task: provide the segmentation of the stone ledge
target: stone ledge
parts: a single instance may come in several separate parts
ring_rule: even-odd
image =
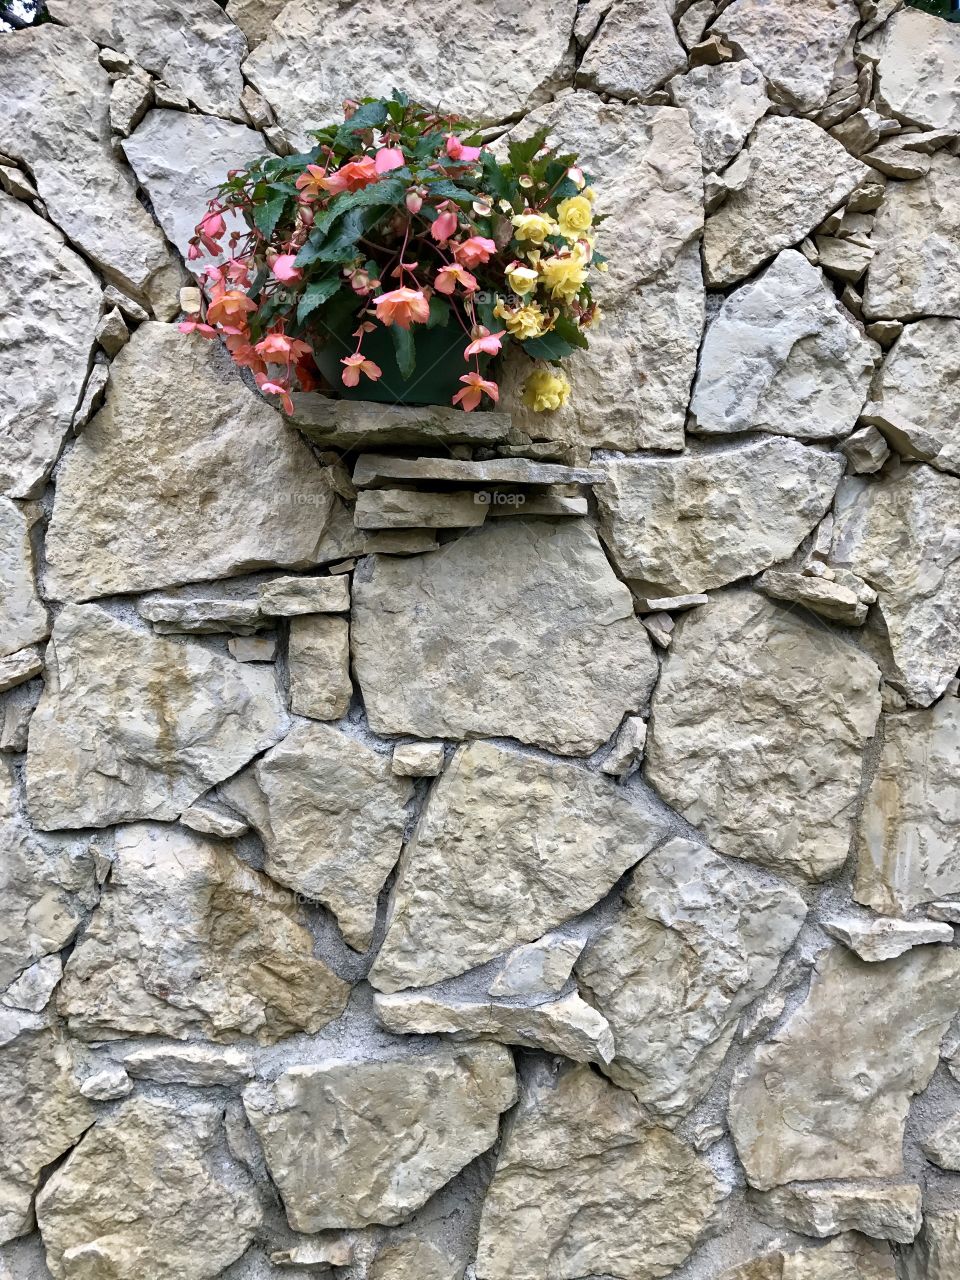
[[[297,393],[293,395],[294,412],[289,420],[314,443],[345,448],[367,445],[419,445],[439,442],[461,444],[529,443],[529,436],[513,426],[510,414],[494,412],[465,413],[456,409],[439,406],[411,406],[335,400],[316,393]]]

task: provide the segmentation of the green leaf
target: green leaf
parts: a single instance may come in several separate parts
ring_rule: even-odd
[[[310,313],[330,298],[340,287],[341,281],[338,275],[332,275],[321,280],[315,281],[307,285],[302,294],[298,303],[296,316],[298,324],[302,324]]]
[[[440,327],[446,327],[450,318],[450,304],[438,295],[433,293],[429,301],[429,317],[425,327],[429,329]]]
[[[355,209],[348,212],[334,229],[325,234],[312,233],[307,243],[297,256],[296,265],[302,267],[319,261],[345,263],[353,260],[361,254],[357,244],[360,238],[381,216],[379,209]]]
[[[385,179],[356,191],[339,195],[322,215],[316,219],[314,226],[314,234],[325,233],[339,217],[353,209],[360,208],[396,206],[402,203],[406,192],[406,186],[403,182],[392,179]]]
[[[387,103],[381,99],[362,104],[350,119],[345,121],[339,127],[335,137],[334,146],[349,147],[353,145],[353,135],[360,131],[370,128],[380,128],[385,124],[388,117],[388,110]]]
[[[410,329],[403,329],[395,324],[390,326],[397,358],[398,368],[403,380],[409,380],[415,369],[415,348],[413,335]]]
[[[550,130],[547,126],[536,131],[530,138],[523,141],[511,141],[508,145],[509,162],[518,176],[526,171],[545,142]]]
[[[509,177],[501,167],[492,152],[485,150],[481,156],[484,184],[484,188],[490,192],[498,199],[512,200],[513,192]]]
[[[254,214],[254,223],[265,239],[270,239],[285,209],[288,197],[283,194],[277,194],[256,207]]]
[[[560,314],[556,319],[552,332],[573,347],[587,349],[589,345],[588,340],[578,324],[567,316]]]
[[[533,358],[551,361],[560,359],[572,353],[576,349],[573,345],[562,338],[554,330],[539,338],[526,340],[521,344],[524,351]]]
[[[427,184],[430,195],[438,199],[449,199],[459,202],[473,202],[477,197],[476,193],[459,186],[454,182],[448,179],[442,179]]]

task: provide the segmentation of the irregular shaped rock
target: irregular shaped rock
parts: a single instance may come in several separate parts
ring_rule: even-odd
[[[607,93],[626,98],[645,98],[657,90],[672,76],[684,69],[687,59],[673,24],[670,6],[659,0],[613,0],[598,32],[587,48],[577,72],[577,82],[599,93]]]
[[[5,150],[30,170],[50,217],[69,240],[114,283],[165,320],[175,315],[182,270],[147,210],[139,203],[132,178],[115,161],[109,119],[110,79],[98,60],[96,45],[69,28],[49,23],[14,32],[0,44],[0,81],[6,87],[0,107],[0,132]],[[42,370],[47,400],[77,403],[80,388],[61,382],[58,364]],[[86,333],[86,303],[83,324],[76,329],[67,350],[73,368],[81,335]],[[69,5],[63,0],[63,7],[79,18],[89,6]],[[81,276],[86,290],[86,274],[71,263],[62,270]],[[69,335],[75,323],[72,319],[62,326]]]
[[[0,701],[0,752],[24,752],[27,746],[29,723],[42,689],[42,684],[39,680],[28,683],[22,683]],[[5,665],[0,662],[0,669]]]
[[[782,438],[766,438],[717,450],[689,450],[676,459],[646,456],[607,462],[608,483],[597,490],[602,535],[620,572],[641,596],[652,597],[701,592],[755,573],[791,555],[829,507],[843,471],[841,458]]]
[[[377,733],[453,738],[481,735],[506,735],[564,754],[589,754],[607,740],[626,713],[642,709],[656,675],[656,663],[646,632],[635,617],[629,590],[617,580],[592,529],[582,520],[555,524],[534,520],[494,524],[445,547],[443,555],[411,558],[376,557],[360,565],[355,576],[352,627],[353,660],[371,727]]]
[[[389,96],[395,87],[424,102],[443,102],[445,110],[488,122],[516,116],[553,95],[568,74],[567,54],[576,8],[576,0],[547,0],[534,11],[521,0],[483,6],[471,12],[470,24],[464,24],[457,0],[435,0],[431,4],[411,3],[405,11],[403,24],[392,29],[389,56],[385,56],[382,35],[384,13],[377,0],[362,0],[345,11],[337,0],[290,0],[279,22],[243,63],[244,74],[273,108],[284,131],[296,145],[312,145],[306,132],[340,118],[343,99],[355,94],[361,82],[367,95]],[[453,84],[447,72],[454,64],[462,70]]]
[[[864,961],[876,962],[894,958],[918,945],[936,943],[953,943],[953,930],[948,924],[921,920],[909,922],[879,919],[871,920],[851,917],[827,917],[821,923],[826,932],[843,943]]]
[[[213,634],[227,632],[249,633],[268,624],[261,614],[256,600],[231,599],[217,596],[206,599],[172,593],[167,595],[159,594],[142,598],[137,605],[137,611],[142,618],[154,624],[156,634]]]
[[[346,449],[399,445],[428,446],[455,444],[494,445],[518,437],[509,414],[494,411],[467,416],[458,409],[441,406],[373,405],[368,403],[334,400],[320,393],[301,393],[292,395],[294,412],[289,421],[313,442],[323,446],[336,446]]]
[[[416,830],[402,853],[384,942],[368,980],[383,992],[432,983],[467,971],[519,943],[531,941],[598,902],[628,868],[641,860],[666,832],[663,821],[643,796],[629,796],[607,780],[566,763],[552,762],[482,742],[462,746],[430,794]]]
[[[488,989],[490,996],[549,996],[558,994],[568,981],[574,964],[584,947],[583,939],[548,936],[535,942],[517,948],[506,956],[500,971]]]
[[[152,101],[152,86],[149,77],[144,75],[131,75],[121,77],[114,81],[111,92],[109,110],[109,116],[112,130],[123,138],[128,137],[141,121]]]
[[[852,570],[878,592],[877,607],[886,629],[893,665],[892,679],[911,702],[925,706],[941,695],[960,665],[960,480],[922,465],[894,468],[875,478],[846,477],[840,486],[835,499],[835,524],[829,563]]]
[[[929,174],[913,182],[889,181],[870,239],[875,254],[868,269],[863,297],[863,314],[869,318],[897,318],[906,320],[927,315],[960,317],[960,222],[952,215],[960,178],[960,158],[939,151],[932,157]]]
[[[690,407],[698,433],[713,434],[758,430],[816,440],[846,435],[852,430],[868,396],[870,380],[881,353],[838,304],[823,275],[795,250],[784,250],[760,276],[729,295],[706,333]]]
[[[616,1057],[604,1070],[617,1085],[632,1090],[646,1109],[671,1127],[707,1092],[733,1039],[740,1014],[774,976],[782,957],[792,944],[806,916],[807,906],[797,892],[785,887],[769,887],[695,843],[677,837],[649,856],[632,876],[620,915],[590,944],[577,964],[577,975],[588,998],[610,1022],[616,1043]]]
[[[858,834],[858,858],[854,890],[856,900],[878,911],[900,915],[943,894],[960,893],[960,871],[955,854],[960,833],[960,699],[948,694],[928,710],[917,710],[886,716],[884,742],[875,774],[865,798]]]
[[[413,794],[412,783],[394,776],[389,757],[376,752],[357,740],[324,724],[300,724],[254,766],[253,770],[221,788],[222,793],[259,831],[266,850],[265,871],[275,880],[331,908],[350,946],[362,950],[371,942],[380,890],[399,857],[406,818],[405,806]]]
[[[925,432],[935,450],[930,460],[934,467],[960,474],[960,320],[932,318],[906,325],[887,355],[877,380],[875,399],[881,402],[885,411],[906,419]]]
[[[172,820],[214,784],[228,777],[283,735],[287,723],[272,670],[236,663],[194,643],[163,640],[118,621],[97,605],[70,605],[60,612],[47,653],[47,681],[32,720],[27,765],[27,799],[31,819],[42,829],[97,826],[144,817]]]
[[[412,458],[367,453],[359,456],[355,462],[352,482],[358,488],[391,488],[396,483],[421,483],[442,482],[483,485],[504,483],[512,485],[595,484],[603,481],[603,473],[596,469],[571,467],[519,457],[494,458],[487,460],[424,457]]]
[[[646,723],[639,715],[626,718],[619,732],[616,740],[610,752],[601,765],[602,771],[612,776],[623,778],[641,763],[646,739]]]
[[[882,52],[876,69],[878,98],[891,112],[904,120],[927,128],[960,131],[960,31],[933,14],[904,8],[893,15],[885,27]]]
[[[944,1124],[938,1127],[932,1134],[921,1140],[921,1146],[927,1158],[942,1168],[951,1171],[960,1170],[960,1115],[955,1114]],[[956,1074],[951,1066],[951,1074]]]
[[[348,575],[335,575],[324,577],[303,577],[287,576],[275,578],[263,584],[259,591],[259,608],[265,616],[280,617],[350,611],[350,581]]]
[[[248,825],[212,807],[205,805],[192,805],[180,815],[180,822],[194,831],[227,839],[239,838],[249,830]]]
[[[43,659],[35,648],[26,648],[0,660],[0,692],[16,687],[30,680],[43,670]]]
[[[796,1182],[761,1194],[751,1194],[750,1203],[759,1217],[770,1225],[821,1238],[856,1231],[876,1239],[887,1239],[910,1244],[920,1228],[922,1219],[922,1199],[919,1185],[909,1182],[893,1183],[872,1182],[829,1184]]]
[[[807,1000],[734,1074],[728,1112],[731,1131],[749,1183],[762,1190],[800,1179],[897,1177],[903,1174],[902,1145],[905,1120],[911,1096],[925,1088],[938,1062],[940,1041],[955,1013],[960,992],[960,955],[944,947],[920,947],[894,960],[867,965],[842,948],[831,948],[818,959]],[[894,1016],[898,1033],[888,1034]]]
[[[797,243],[843,202],[872,171],[851,156],[842,145],[805,118],[770,116],[760,121],[737,164],[742,167],[742,182],[707,220],[704,229],[704,261],[707,284],[722,288],[746,277],[782,249]]]
[[[37,591],[30,533],[34,512],[22,508],[4,498],[0,498],[0,657],[7,656],[45,638],[49,633],[48,617]]]
[[[261,133],[214,117],[170,110],[152,110],[132,135],[123,142],[123,150],[140,184],[148,194],[155,213],[168,239],[186,260],[190,240],[216,189],[226,179],[228,169],[243,169],[269,150]],[[226,214],[225,221],[227,236],[234,231],[247,232],[246,223],[237,214]],[[187,265],[196,272],[202,271],[215,259],[205,253],[203,259]]]
[[[585,1066],[564,1070],[554,1079],[542,1068],[525,1086],[519,1108],[508,1120],[494,1178],[484,1201],[476,1266],[477,1280],[550,1280],[556,1276],[612,1275],[633,1280],[652,1280],[673,1270],[692,1252],[720,1192],[707,1163],[665,1129],[647,1127],[642,1109],[631,1095],[612,1086]]]
[[[128,1054],[124,1057],[124,1068],[131,1077],[167,1084],[180,1083],[196,1087],[234,1084],[249,1079],[254,1073],[252,1062],[248,1054],[235,1048],[217,1049],[202,1045],[148,1047]]]
[[[224,1042],[248,1034],[270,1044],[296,1031],[315,1032],[343,1011],[350,987],[313,956],[313,941],[291,896],[279,893],[267,877],[247,867],[220,841],[207,840],[181,828],[138,823],[115,831],[115,858],[109,886],[65,969],[58,1004],[73,1033],[84,1039],[103,1040],[155,1034],[185,1039],[193,1035]]]
[[[857,5],[851,0],[815,0],[798,6],[789,0],[732,0],[711,27],[757,66],[777,92],[777,99],[802,112],[814,112],[824,106],[831,91],[838,62],[848,40],[854,33],[860,21]]]
[[[868,426],[854,432],[841,443],[840,448],[847,458],[849,470],[857,474],[873,473],[879,470],[890,456],[890,450],[884,438],[876,427]]]
[[[112,1101],[129,1096],[133,1089],[133,1084],[125,1068],[120,1063],[110,1062],[105,1066],[86,1077],[80,1087],[81,1094],[92,1101],[104,1102]]]
[[[465,490],[437,492],[401,489],[362,490],[357,496],[354,517],[358,530],[383,530],[425,528],[431,529],[464,528],[480,526],[485,522],[489,507],[475,491]]]
[[[396,1244],[392,1244],[378,1254],[369,1271],[370,1280],[460,1280],[464,1264],[462,1258],[457,1259],[428,1241],[411,1238]]]
[[[100,283],[79,256],[72,252],[56,229],[20,201],[0,192],[0,269],[5,280],[4,314],[0,321],[0,348],[5,364],[18,370],[18,377],[7,380],[0,410],[0,492],[24,498],[38,492],[59,454],[86,379],[91,346],[100,311]],[[13,534],[8,506],[4,504],[1,564],[13,554]],[[11,622],[1,612],[4,640]],[[0,568],[5,579],[9,567]]]
[[[229,637],[227,644],[228,650],[233,657],[242,662],[272,662],[276,659],[277,645],[276,639],[272,637],[239,637]]]
[[[263,1146],[269,1171],[281,1194],[293,1230],[312,1232],[328,1229],[399,1223],[497,1139],[499,1115],[517,1100],[513,1057],[501,1045],[482,1045],[429,1051],[416,1057],[379,1061],[330,1061],[291,1067],[271,1083],[252,1083],[243,1093],[244,1108]]]
[[[56,599],[79,599],[221,578],[272,565],[303,569],[315,564],[333,496],[327,476],[306,445],[263,400],[252,394],[213,344],[186,339],[175,326],[142,324],[114,363],[105,407],[85,430],[59,472],[53,516],[47,533],[48,591]]]
[[[166,1103],[137,1097],[101,1119],[45,1185],[36,1205],[48,1265],[56,1280],[99,1274],[118,1280],[206,1280],[217,1275],[245,1252],[261,1220],[261,1212],[250,1177],[221,1153],[221,1106],[199,1102]]]
[[[74,1074],[76,1063],[70,1044],[58,1038],[51,1029],[27,1026],[18,1032],[17,1016],[0,1009],[0,1243],[5,1243],[33,1230],[33,1196],[44,1169],[71,1148],[94,1120],[95,1111],[81,1095]]]
[[[44,957],[22,972],[17,980],[10,985],[0,997],[0,1004],[7,1007],[37,1013],[45,1008],[62,975],[62,963],[59,955],[51,954]]]
[[[757,581],[757,587],[772,598],[801,605],[830,620],[847,625],[862,625],[867,618],[868,604],[854,590],[825,578],[796,573],[768,570]]]
[[[675,106],[687,109],[705,170],[720,170],[726,167],[739,153],[758,120],[765,114],[771,105],[765,91],[765,79],[750,61],[740,61],[732,63],[696,66],[685,74],[675,76],[666,87]]]
[[[893,1257],[888,1246],[861,1239],[855,1233],[841,1237],[820,1248],[798,1250],[790,1252],[779,1250],[761,1255],[744,1264],[722,1271],[717,1280],[897,1280]]]
[[[353,688],[350,676],[349,625],[346,619],[319,615],[291,617],[287,659],[290,685],[290,709],[296,714],[320,720],[335,720],[347,714],[353,694]]]
[[[75,28],[101,46],[107,46],[132,58],[137,64],[164,81],[167,86],[184,93],[201,112],[245,119],[239,100],[243,87],[240,64],[247,51],[243,36],[214,0],[196,0],[185,13],[176,0],[89,0],[80,7],[67,0],[48,0],[47,11],[54,20]]]
[[[225,11],[228,17],[242,29],[251,50],[268,37],[273,30],[273,22],[285,4],[287,0],[227,0]]]
[[[919,1237],[914,1247],[902,1253],[905,1280],[950,1280],[960,1272],[960,1211],[933,1211],[928,1209],[924,1216],[924,1223]]]
[[[733,591],[713,600],[710,608],[685,614],[678,622],[655,695],[646,748],[646,776],[664,799],[702,832],[716,850],[819,881],[842,867],[848,852],[852,812],[860,785],[862,751],[874,731],[880,707],[876,664],[830,632],[751,592]]]

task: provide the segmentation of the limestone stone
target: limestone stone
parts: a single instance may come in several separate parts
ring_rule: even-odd
[[[528,1080],[518,1108],[508,1120],[495,1174],[483,1206],[476,1269],[478,1280],[550,1280],[556,1276],[610,1275],[637,1280],[652,1280],[673,1270],[692,1252],[720,1193],[708,1164],[666,1130],[647,1126],[640,1104],[628,1093],[612,1086],[586,1066],[563,1069],[554,1077],[543,1066]]]
[[[304,443],[264,401],[251,393],[225,355],[209,343],[185,338],[175,327],[152,323],[141,326],[113,364],[106,405],[85,430],[59,472],[53,516],[47,533],[48,589],[54,599],[81,599],[214,579],[273,565],[304,569],[315,563],[333,497],[327,476]]]
[[[620,571],[643,598],[702,592],[757,572],[791,555],[828,509],[843,471],[840,458],[783,438],[768,437],[719,449],[689,449],[677,458],[648,456],[620,459],[607,463],[608,483],[597,490],[602,535]]]
[[[921,1141],[922,1148],[928,1159],[942,1168],[951,1171],[960,1170],[960,1117],[956,1114]]]
[[[296,714],[320,720],[334,720],[346,715],[353,693],[349,665],[349,624],[345,619],[321,615],[291,617],[288,650],[288,664],[290,687],[290,709]]]
[[[888,353],[878,376],[874,399],[879,400],[885,411],[907,419],[927,434],[935,450],[930,461],[938,469],[960,474],[960,320],[929,318],[905,326]]]
[[[943,317],[960,317],[960,224],[953,213],[960,176],[960,158],[941,152],[932,156],[929,174],[915,181],[890,180],[871,235],[875,255],[868,269],[863,299],[864,314],[869,318],[895,318],[907,320],[931,314]]]
[[[382,1060],[333,1060],[291,1067],[272,1082],[250,1084],[242,1094],[246,1112],[262,1144],[271,1176],[280,1191],[291,1227],[306,1232],[400,1222],[497,1140],[499,1115],[516,1101],[515,1070],[510,1052],[499,1045],[481,1044],[423,1052],[415,1057]]]
[[[645,630],[634,615],[631,594],[610,569],[595,532],[585,521],[498,522],[445,546],[443,555],[406,558],[376,556],[360,565],[355,575],[352,626],[353,662],[372,729],[380,734],[409,734],[426,738],[459,738],[481,734],[510,736],[564,754],[590,754],[609,738],[625,713],[642,710],[656,675],[656,661]]]
[[[707,1092],[732,1041],[741,1013],[774,976],[782,957],[792,944],[806,916],[806,903],[792,888],[769,886],[693,842],[677,837],[649,855],[634,873],[625,894],[622,912],[587,948],[577,964],[577,975],[588,998],[610,1022],[616,1043],[616,1057],[604,1070],[615,1083],[632,1091],[647,1110],[671,1127]]]
[[[350,988],[313,955],[313,940],[289,894],[280,893],[268,878],[239,861],[230,847],[174,826],[135,823],[115,831],[113,872],[103,898],[66,966],[58,1003],[73,1033],[83,1039],[104,1040],[154,1034],[184,1039],[194,1035],[225,1042],[246,1034],[269,1044],[297,1030],[314,1032],[342,1013]]]
[[[483,495],[470,490],[442,491],[418,491],[406,489],[362,490],[358,495],[354,514],[357,527],[364,530],[386,530],[423,528],[436,529],[478,527],[486,521],[490,506],[483,501]]]
[[[461,747],[430,794],[418,824],[401,857],[384,941],[369,978],[373,986],[386,992],[432,983],[465,972],[518,944],[531,941],[598,902],[626,870],[646,855],[665,834],[664,822],[645,797],[627,795],[606,778],[565,762],[554,762],[482,741]]]
[[[275,637],[263,637],[231,636],[227,643],[229,652],[237,661],[246,662],[272,662],[276,659],[277,645]]]
[[[233,1084],[250,1079],[255,1072],[249,1054],[235,1048],[222,1049],[192,1044],[183,1046],[165,1046],[140,1049],[127,1054],[124,1059],[124,1068],[131,1077],[167,1084],[184,1084],[196,1087]]]
[[[801,605],[830,620],[847,625],[861,625],[865,622],[868,611],[868,603],[860,598],[857,592],[850,588],[821,577],[768,569],[757,581],[757,587],[772,598]]]
[[[835,527],[829,562],[858,574],[878,593],[878,609],[886,629],[893,665],[892,680],[914,704],[928,705],[941,695],[960,665],[960,480],[923,465],[905,465],[871,478],[845,477],[835,499]]]
[[[38,1013],[45,1008],[62,975],[62,962],[59,955],[53,954],[45,956],[23,971],[17,979],[0,996],[0,1003],[6,1007]]]
[[[161,78],[169,87],[182,91],[201,112],[244,119],[239,100],[243,87],[240,65],[247,48],[242,34],[214,0],[194,0],[187,12],[174,0],[90,0],[79,6],[68,0],[47,0],[47,10],[54,20],[76,28],[91,40],[128,55],[141,67]]]
[[[407,555],[414,555],[436,550],[440,545],[435,531],[426,529],[413,529],[409,530],[384,530],[356,535],[361,539],[360,554]]]
[[[450,1034],[456,1041],[489,1037],[502,1043],[520,1045],[560,1055],[577,1062],[609,1063],[615,1053],[613,1033],[607,1020],[574,992],[533,1006],[525,1006],[491,1000],[466,1000],[427,990],[376,995],[373,1009],[384,1027],[397,1034],[417,1035]]]
[[[955,1012],[960,991],[960,957],[948,947],[918,947],[893,960],[868,965],[840,946],[820,955],[807,999],[736,1072],[731,1086],[729,1116],[731,1132],[750,1184],[762,1190],[803,1179],[899,1177],[903,1172],[902,1140],[910,1097],[925,1088],[938,1062],[940,1042]]]
[[[678,18],[677,23],[677,28],[681,41],[688,50],[700,42],[706,29],[716,14],[716,6],[712,0],[694,0]]]
[[[488,989],[490,996],[516,996],[537,997],[557,995],[568,982],[575,962],[583,950],[583,939],[549,935],[535,942],[517,947],[506,956],[496,977]]]
[[[98,1121],[44,1187],[38,1199],[37,1212],[48,1265],[56,1280],[101,1274],[120,1280],[207,1280],[218,1275],[247,1250],[263,1214],[248,1175],[220,1152],[222,1107],[198,1101],[176,1104],[135,1097]]]
[[[129,1096],[133,1090],[133,1083],[122,1064],[111,1061],[85,1078],[80,1087],[81,1094],[90,1101],[107,1102]]]
[[[49,623],[46,611],[38,595],[30,533],[35,513],[4,498],[0,498],[0,657],[11,655],[49,635]]]
[[[42,683],[38,680],[17,685],[7,696],[0,700],[0,752],[24,752],[27,746],[29,723],[42,689]]]
[[[824,106],[831,91],[837,66],[845,45],[858,26],[861,17],[853,0],[817,0],[799,5],[786,0],[733,0],[711,27],[754,63],[768,79],[779,100],[802,112],[813,112]]]
[[[852,916],[836,917],[830,916],[820,922],[826,932],[843,943],[864,961],[876,962],[894,958],[918,945],[937,943],[952,943],[954,934],[949,924],[927,920],[903,921],[884,919],[866,919]]]
[[[878,429],[890,447],[902,460],[933,462],[940,452],[940,442],[938,438],[895,410],[874,401],[868,401],[863,410],[861,421]]]
[[[375,925],[378,894],[399,856],[406,817],[405,807],[413,792],[412,783],[393,774],[389,756],[374,751],[358,740],[322,723],[300,723],[247,773],[220,789],[225,798],[242,812],[261,834],[266,852],[265,870],[274,880],[326,905],[334,914],[348,944],[362,951],[369,945]]]
[[[842,867],[848,852],[852,811],[860,787],[862,750],[875,729],[880,708],[879,671],[873,662],[834,634],[750,591],[736,590],[714,599],[710,608],[689,613],[679,619],[654,698],[646,749],[646,777],[666,801],[699,829],[717,851],[820,881]]]
[[[758,120],[765,115],[771,104],[765,92],[766,80],[749,60],[731,63],[698,66],[670,80],[667,89],[674,105],[687,110],[705,169],[718,171],[726,167],[739,153]]]
[[[195,230],[219,184],[226,180],[228,170],[244,168],[267,152],[266,142],[260,132],[215,117],[170,110],[152,110],[123,145],[124,153],[140,184],[148,195],[156,215],[168,239],[185,259]],[[227,236],[234,231],[246,232],[246,223],[236,213],[225,216]],[[203,258],[187,265],[198,273],[217,259],[205,253]]]
[[[129,332],[119,309],[115,308],[106,313],[102,318],[95,329],[94,336],[97,343],[111,358],[116,356],[129,339]]]
[[[217,595],[206,598],[174,592],[154,594],[143,598],[137,604],[138,615],[152,623],[156,634],[201,634],[230,632],[249,633],[268,624],[261,614],[257,599],[232,599]]]
[[[758,430],[816,440],[845,435],[852,430],[868,396],[870,380],[881,353],[838,304],[822,273],[794,249],[784,250],[761,275],[726,297],[719,314],[706,332],[690,408],[697,432],[712,434]]]
[[[759,122],[737,163],[743,170],[743,182],[706,221],[704,232],[704,262],[708,286],[724,287],[745,278],[781,250],[797,243],[845,200],[871,171],[847,152],[842,145],[810,121],[794,117],[767,116]]]
[[[74,1074],[76,1059],[70,1044],[48,1028],[27,1026],[20,1030],[16,1015],[0,1009],[0,1244],[30,1232],[34,1225],[33,1196],[44,1168],[63,1155],[93,1122],[94,1111],[89,1102],[81,1096]]]
[[[111,91],[109,110],[110,125],[114,132],[125,138],[137,127],[152,102],[152,89],[150,79],[146,76],[131,75],[121,77],[114,82]]]
[[[18,377],[7,380],[0,410],[0,492],[16,497],[29,497],[41,488],[60,451],[86,378],[91,346],[100,311],[100,285],[83,260],[68,247],[57,230],[20,201],[0,192],[0,266],[5,282],[3,315],[0,319],[0,351],[7,366],[18,370]],[[10,509],[5,503],[0,558],[5,584],[13,549]],[[4,634],[11,623],[3,621]],[[29,614],[22,624],[29,627]],[[0,48],[0,68],[4,63]]]
[[[911,710],[886,716],[884,741],[876,772],[865,797],[858,833],[858,860],[853,894],[857,901],[888,914],[902,914],[937,897],[960,892],[960,872],[955,855],[960,830],[960,699],[949,693],[927,710]]]
[[[855,1231],[875,1239],[886,1239],[909,1244],[919,1231],[922,1219],[921,1188],[914,1182],[874,1182],[816,1183],[793,1182],[764,1193],[750,1195],[750,1204],[762,1220],[777,1228],[785,1227],[803,1234],[822,1238]]]
[[[49,215],[70,242],[112,281],[165,320],[175,315],[182,270],[147,210],[138,202],[134,181],[112,154],[109,118],[110,80],[98,61],[96,45],[71,28],[48,23],[11,33],[0,45],[0,79],[6,87],[0,107],[0,135],[5,149],[30,170]],[[59,366],[50,363],[41,380],[51,403],[76,405],[80,388],[61,380]],[[87,326],[85,301],[82,324],[78,328],[76,314],[54,324],[70,335],[68,365],[76,378],[87,356],[77,350]],[[62,271],[81,278],[84,291],[88,288],[87,272],[65,263]],[[61,7],[79,16],[89,7],[62,2]],[[25,295],[32,303],[36,292],[28,288]],[[62,158],[69,153],[72,161],[66,166]]]
[[[467,415],[459,410],[441,406],[371,405],[363,402],[337,401],[320,394],[300,392],[293,395],[294,412],[290,420],[299,430],[316,444],[349,449],[399,445],[425,446],[456,444],[494,445],[516,437],[509,413],[485,412]]]
[[[907,8],[893,14],[884,30],[882,53],[876,69],[878,100],[900,119],[928,128],[960,131],[960,31],[931,14]]]
[[[856,474],[865,474],[877,472],[890,457],[890,450],[883,436],[875,427],[867,426],[855,431],[839,445],[847,460],[849,469]]]
[[[20,169],[3,163],[0,167],[0,187],[10,195],[20,200],[32,200],[38,198],[38,193],[33,185]]]
[[[463,1259],[452,1258],[450,1253],[429,1241],[410,1238],[398,1243],[389,1245],[378,1254],[369,1271],[369,1280],[460,1280],[463,1269]]]
[[[228,17],[242,29],[251,50],[268,38],[273,29],[273,22],[285,4],[287,0],[227,0],[225,11]]]
[[[679,41],[672,20],[670,6],[659,0],[614,0],[597,34],[586,49],[577,73],[577,81],[598,93],[607,93],[624,98],[645,98],[661,87],[670,77],[683,70],[686,64],[686,53]]]
[[[816,236],[815,243],[820,266],[842,281],[857,282],[863,275],[874,255],[872,246],[862,244],[851,238],[841,238],[826,236]],[[861,313],[860,300],[857,294],[844,290],[843,299],[845,305],[859,317]]]
[[[39,652],[33,647],[22,649],[0,660],[0,692],[22,685],[40,673],[43,667],[43,660]]]
[[[801,1249],[790,1252],[779,1249],[756,1257],[748,1262],[723,1271],[717,1280],[897,1280],[893,1257],[887,1245],[863,1239],[850,1232],[819,1248]]]
[[[411,458],[366,453],[360,455],[355,462],[352,480],[357,488],[392,488],[398,483],[423,483],[444,482],[483,485],[487,484],[534,485],[595,484],[603,481],[603,472],[595,468],[578,468],[516,457],[496,458],[485,460],[465,460],[456,458],[430,457]]]
[[[911,150],[902,144],[898,137],[863,155],[863,160],[873,168],[890,177],[907,180],[920,178],[928,174],[931,164],[931,157]]]
[[[623,778],[639,765],[642,759],[646,738],[646,723],[640,716],[631,716],[626,718],[618,734],[612,749],[601,765],[602,771],[615,777]]]
[[[140,818],[174,819],[212,785],[225,779],[282,736],[287,724],[272,670],[242,665],[191,642],[180,643],[155,637],[117,620],[97,605],[72,605],[60,612],[47,653],[47,682],[31,723],[27,768],[27,799],[31,819],[42,829],[93,826]]]
[[[226,839],[239,838],[249,830],[248,825],[208,805],[196,804],[184,810],[179,819],[182,824],[199,833],[211,835]]]
[[[340,118],[343,99],[356,94],[359,83],[367,95],[389,95],[395,87],[424,102],[443,103],[444,109],[487,122],[513,117],[551,96],[569,74],[567,55],[576,9],[575,0],[545,0],[535,11],[521,0],[482,5],[471,12],[470,24],[464,24],[458,0],[416,0],[405,9],[403,25],[394,27],[386,55],[382,35],[384,14],[378,0],[364,0],[344,10],[337,0],[289,0],[281,21],[243,63],[244,75],[271,105],[284,131],[296,145],[311,145],[306,132]],[[448,72],[454,64],[463,70],[452,82]]]
[[[960,1270],[960,1210],[928,1210],[924,1215],[924,1223],[919,1237],[914,1247],[902,1253],[905,1280],[950,1280]]]
[[[402,777],[435,777],[442,772],[445,758],[444,745],[440,743],[405,743],[394,747],[391,763],[392,772]]]
[[[272,579],[261,586],[258,599],[261,612],[268,616],[295,616],[350,611],[350,579],[343,575],[322,577],[307,577],[285,576]]]

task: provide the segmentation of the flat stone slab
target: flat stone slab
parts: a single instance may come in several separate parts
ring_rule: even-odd
[[[481,461],[472,461],[450,458],[402,458],[385,455],[363,454],[357,459],[352,482],[359,488],[389,487],[398,482],[414,482],[419,481],[486,484],[547,485],[562,484],[604,484],[607,476],[601,469],[569,467],[560,464],[537,462],[524,458],[499,458]]]
[[[477,500],[480,495],[470,489],[450,492],[421,492],[403,489],[379,489],[362,491],[358,495],[354,516],[358,529],[378,530],[460,528],[477,527],[484,523],[490,509],[489,504]]]
[[[376,444],[425,444],[437,442],[473,444],[519,443],[529,439],[524,433],[514,428],[509,414],[493,412],[465,413],[459,410],[437,406],[407,406],[333,400],[317,393],[298,393],[293,395],[294,412],[289,421],[315,443],[348,448]]]

